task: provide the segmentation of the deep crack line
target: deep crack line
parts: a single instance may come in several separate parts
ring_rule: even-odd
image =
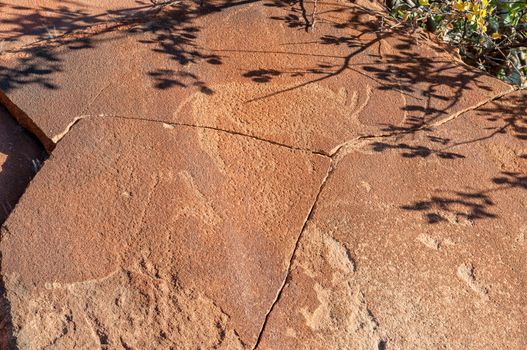
[[[258,349],[266,329],[271,314],[281,298],[286,285],[291,275],[293,264],[295,261],[297,252],[301,241],[307,228],[307,226],[314,216],[322,193],[324,190],[329,180],[336,170],[341,160],[351,152],[361,147],[366,143],[377,138],[386,138],[394,135],[387,135],[380,137],[373,135],[367,135],[365,136],[361,136],[336,146],[329,154],[331,161],[325,176],[322,180],[312,205],[303,224],[294,246],[293,251],[289,260],[288,267],[284,278],[270,307],[265,316],[264,321],[260,330],[255,344],[251,350],[255,350]]]
[[[294,246],[285,276],[269,309],[265,316],[265,318],[259,333],[255,344],[251,350],[256,350],[259,346],[266,329],[270,316],[281,297],[291,275],[293,263],[294,263],[299,246],[305,232],[308,224],[314,216],[320,197],[328,181],[336,169],[338,162],[332,158],[331,163],[319,187],[318,192],[303,224]]]
[[[146,118],[124,116],[120,115],[114,115],[101,114],[97,115],[83,115],[76,117],[65,127],[64,131],[52,137],[55,147],[80,120],[96,118],[110,118],[148,122],[171,126],[176,126],[192,128],[215,131],[232,135],[248,138],[267,143],[277,146],[287,148],[294,151],[306,152],[332,159],[337,163],[351,151],[363,147],[365,143],[376,140],[380,140],[405,134],[410,132],[397,132],[382,134],[361,135],[337,145],[329,151],[313,149],[306,147],[300,147],[276,141],[271,140],[258,136],[212,126],[203,125],[188,123]],[[418,131],[422,129],[416,129],[411,132]]]
[[[203,125],[179,122],[169,121],[154,119],[113,115],[99,114],[101,115],[86,115],[77,117],[67,126],[63,132],[53,137],[58,143],[72,128],[78,122],[83,119],[100,118],[111,118],[118,119],[139,121],[155,123],[172,126],[178,126],[192,128],[215,131],[232,135],[248,138],[267,143],[277,146],[287,148],[294,151],[307,152],[317,155],[329,158],[332,156],[323,150],[316,150],[305,147],[298,147],[283,143],[244,133],[212,126]]]
[[[253,139],[297,151],[308,152],[331,159],[331,162],[322,180],[309,211],[304,221],[290,257],[287,269],[283,280],[272,303],[270,308],[266,314],[253,349],[257,349],[260,343],[268,322],[270,315],[283,294],[284,289],[291,274],[293,264],[299,247],[305,231],[314,214],[321,195],[329,179],[336,169],[339,161],[342,157],[340,154],[343,149],[352,142],[361,141],[361,137],[340,145],[330,154],[323,151],[317,151],[306,148],[301,148],[261,138],[256,136],[244,134],[239,132],[227,130],[215,127],[198,125],[188,123],[174,122],[169,122],[160,120],[121,116],[117,115],[104,115],[89,115],[81,116],[74,119],[60,135],[57,139],[58,143],[80,120],[100,117],[101,118],[110,118],[150,122],[164,125],[179,126],[201,129],[211,130]]]
[[[101,115],[82,115],[73,119],[71,123],[67,125],[64,131],[54,136],[50,139],[34,124],[32,120],[7,98],[5,94],[0,91],[0,104],[4,105],[15,117],[20,124],[29,122],[29,126],[24,127],[36,136],[42,142],[50,154],[56,145],[72,128],[79,120],[87,118],[96,117],[118,118],[123,119],[160,123],[169,125],[211,130],[238,136],[245,137],[298,151],[308,152],[333,159],[336,157],[341,158],[345,156],[350,151],[362,147],[364,142],[400,136],[442,126],[469,112],[474,111],[487,104],[501,99],[512,93],[519,91],[527,91],[527,89],[519,87],[512,87],[504,92],[499,93],[462,110],[452,114],[445,118],[432,123],[426,123],[418,127],[412,128],[408,130],[377,134],[362,135],[342,143],[338,145],[328,152],[324,150],[318,150],[305,147],[298,147],[288,144],[259,137],[255,135],[251,135],[231,130],[224,129],[217,127],[179,122],[173,122],[155,119],[99,114]],[[110,84],[102,90],[112,85]],[[22,118],[17,117],[21,114]]]

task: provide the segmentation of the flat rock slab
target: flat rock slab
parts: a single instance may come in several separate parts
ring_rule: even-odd
[[[280,1],[207,2],[202,8],[186,1],[161,10],[153,17],[108,30],[66,36],[58,43],[47,42],[1,56],[0,67],[0,101],[53,152],[3,226],[0,246],[2,275],[12,319],[12,343],[21,349],[124,348],[193,348],[328,349],[449,349],[525,349],[527,302],[525,295],[527,244],[527,127],[525,93],[459,63],[421,35],[408,36],[381,26],[376,3],[365,0],[354,4],[318,3],[317,22],[312,24],[313,3],[291,4]]]
[[[73,49],[71,45],[54,49],[40,48],[33,50],[28,54],[22,54],[14,61],[7,61],[6,65],[17,61],[17,68],[2,67],[2,79],[0,85],[5,94],[0,94],[0,99],[25,128],[32,131],[42,142],[48,150],[51,150],[69,128],[85,111],[104,88],[110,88],[111,82],[119,81],[131,73],[131,69],[123,69],[123,62],[132,58],[132,52],[127,52],[125,48],[132,39],[119,40],[123,36],[119,33],[111,33],[106,36],[105,47],[122,47],[124,50],[90,50],[91,43],[87,41],[77,44],[84,47],[80,49]],[[75,71],[64,71],[68,74],[60,74],[64,69],[64,59],[56,53],[65,50],[72,51],[68,57],[74,61],[76,66]],[[79,80],[82,69],[86,72],[91,72],[92,76],[88,81],[86,75]],[[63,117],[70,114],[69,118]]]
[[[254,343],[264,319],[285,276],[291,254],[329,165],[328,157],[223,132],[144,121],[112,118],[80,121],[58,146],[2,229],[2,272],[11,309],[15,335],[19,349],[41,349],[52,345],[56,348],[92,348],[97,347],[166,348],[177,343],[184,348],[221,346],[225,348],[243,347]]]
[[[246,134],[297,147],[329,153],[342,143],[357,136],[405,130],[440,121],[510,90],[509,86],[457,62],[428,40],[388,30],[380,30],[382,19],[374,11],[357,5],[338,3],[321,3],[316,30],[306,30],[301,7],[280,2],[218,2],[200,8],[186,3],[165,9],[149,21],[115,31],[78,37],[58,47],[40,47],[6,58],[1,67],[0,87],[5,93],[2,98],[16,116],[51,149],[76,119],[84,116],[117,115],[213,127]],[[307,3],[306,12],[312,11],[312,3]]]
[[[467,114],[441,127],[418,133],[404,139],[386,139],[360,145],[348,151],[329,177],[317,203],[314,214],[303,235],[293,264],[291,277],[270,316],[260,344],[261,349],[304,348],[343,349],[351,344],[358,349],[523,349],[527,344],[527,299],[523,291],[527,277],[527,150],[525,142],[525,93],[519,92]]]

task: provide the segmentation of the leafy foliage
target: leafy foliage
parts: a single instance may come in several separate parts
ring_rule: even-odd
[[[422,27],[436,34],[445,41],[454,47],[458,48],[460,54],[467,63],[480,68],[508,82],[518,85],[527,85],[527,0],[394,0],[388,2],[393,17],[416,26]]]

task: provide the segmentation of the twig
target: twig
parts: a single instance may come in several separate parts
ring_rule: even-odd
[[[312,14],[312,18],[310,26],[311,30],[314,31],[315,23],[316,23],[317,5],[318,0],[314,0],[314,6]]]

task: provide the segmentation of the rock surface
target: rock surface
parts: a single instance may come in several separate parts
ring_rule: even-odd
[[[510,86],[456,63],[448,54],[415,38],[388,30],[377,31],[381,24],[381,16],[368,8],[338,2],[320,5],[321,17],[314,31],[304,30],[301,5],[278,2],[214,2],[208,7],[197,7],[185,4],[175,8],[168,7],[148,21],[95,35],[73,37],[62,46],[41,45],[8,58],[5,62],[0,87],[5,92],[4,103],[16,106],[11,111],[51,149],[77,119],[86,116],[115,115],[203,125],[253,135],[293,146],[320,150],[328,153],[340,144],[358,135],[377,134],[434,123],[510,90]]]
[[[308,223],[293,263],[291,276],[268,321],[261,343],[263,349],[299,348],[340,349],[353,345],[360,349],[429,349],[436,348],[459,349],[523,349],[527,344],[527,300],[523,291],[527,277],[527,243],[525,239],[527,224],[527,165],[525,133],[519,134],[504,115],[506,100],[500,103],[485,105],[481,111],[470,113],[442,127],[413,135],[412,139],[388,139],[365,143],[347,151],[329,177],[317,203],[313,219]],[[524,122],[525,93],[508,97],[519,125]]]
[[[10,345],[19,349],[216,349],[436,349],[526,349],[527,303],[524,291],[527,278],[527,116],[526,94],[460,63],[422,34],[398,32],[384,23],[381,5],[371,1],[318,3],[315,17],[313,2],[251,1],[206,1],[201,6],[188,1],[151,5],[122,0],[95,7],[84,1],[66,4],[74,19],[61,25],[61,38],[43,39],[39,29],[12,20],[0,28],[2,36],[15,24],[21,33],[8,53],[0,56],[0,99],[24,127],[35,133],[51,154],[0,231],[1,272],[12,326],[9,330]],[[10,18],[37,9],[40,22],[44,5],[51,8],[45,20],[60,24],[59,3],[31,5],[9,0]],[[112,19],[113,10],[130,15]],[[75,21],[76,16],[96,19]]]
[[[151,2],[139,0],[107,0],[101,3],[87,0],[67,1],[41,0],[3,0],[0,6],[2,13],[2,20],[0,24],[0,53],[17,51],[26,46],[42,41],[59,39],[65,35],[81,31],[91,30],[93,26],[101,26],[114,24],[131,16],[137,16],[151,9]]]
[[[325,157],[223,132],[128,119],[82,120],[55,151],[5,225],[1,245],[3,254],[2,269],[15,324],[21,325],[17,337],[19,347],[37,349],[52,345],[68,348],[70,343],[83,347],[103,346],[118,347],[123,341],[133,348],[144,348],[145,344],[167,345],[189,332],[187,341],[194,341],[190,329],[205,327],[203,336],[216,327],[217,334],[236,331],[242,343],[252,344],[282,282],[299,233],[329,166],[329,160]],[[188,324],[189,330],[177,330],[180,325],[173,318],[176,307],[203,308],[203,312],[195,310],[196,325]],[[138,317],[126,339],[121,340],[124,325]],[[137,293],[151,299],[128,300],[128,293]],[[37,335],[43,316],[49,328]],[[51,220],[60,211],[61,220]]]
[[[20,127],[4,108],[0,108],[0,224],[3,224],[6,219],[15,206],[21,196],[31,180],[40,167],[46,156],[42,146],[37,140]],[[0,349],[7,349],[8,339],[7,328],[9,324],[9,304],[5,297],[4,283],[0,283]]]

